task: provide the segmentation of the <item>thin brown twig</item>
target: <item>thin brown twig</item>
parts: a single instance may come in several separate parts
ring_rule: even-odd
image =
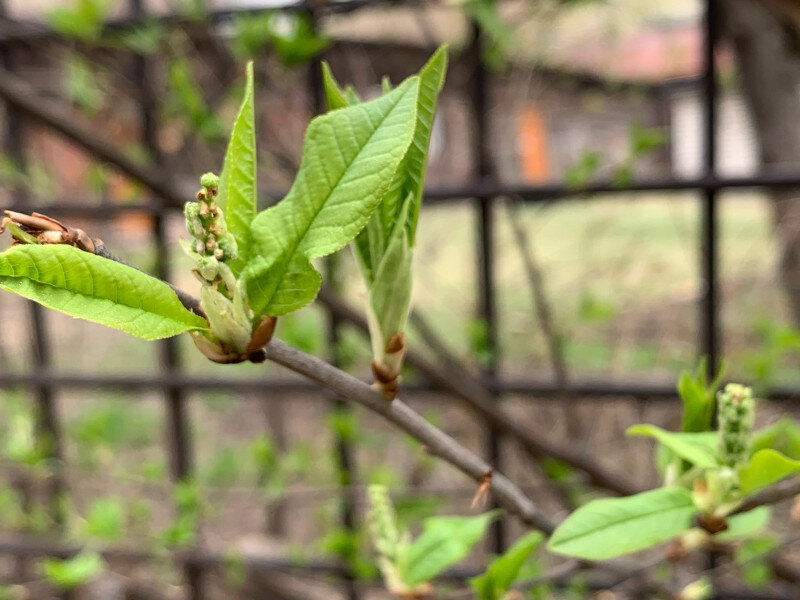
[[[550,301],[545,291],[542,272],[534,253],[532,244],[522,224],[520,212],[520,202],[517,197],[508,198],[507,207],[508,221],[514,235],[531,292],[539,326],[546,340],[550,360],[557,387],[562,393],[566,390],[568,383],[568,370],[563,347],[562,336],[557,328]]]
[[[775,504],[794,497],[800,495],[800,480],[795,479],[784,481],[761,491],[751,496],[735,510],[730,514],[734,515],[749,511],[760,506],[770,504]]]

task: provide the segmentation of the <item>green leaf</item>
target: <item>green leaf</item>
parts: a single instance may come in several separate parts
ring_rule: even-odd
[[[751,448],[753,453],[763,449],[772,449],[780,452],[790,458],[800,460],[800,424],[792,418],[788,416],[784,416],[777,422],[772,425],[753,433]]]
[[[701,360],[694,374],[687,372],[681,374],[678,384],[678,392],[683,404],[682,430],[686,432],[696,432],[707,431],[711,429],[717,389],[725,370],[721,367],[714,381],[709,385],[707,384],[705,360]]]
[[[752,510],[731,516],[727,519],[728,529],[715,535],[715,539],[722,541],[731,541],[749,537],[763,529],[769,522],[772,510],[770,506],[761,506]]]
[[[288,194],[281,202],[257,215],[252,224],[253,254],[245,272],[246,289],[250,306],[256,314],[277,316],[300,308],[311,302],[319,289],[321,279],[309,260],[335,252],[351,241],[364,226],[382,199],[401,160],[409,146],[414,132],[419,79],[412,76],[390,94],[369,102],[331,112],[313,120],[307,133],[299,172]]]
[[[403,583],[411,589],[424,582],[431,580],[445,569],[463,559],[482,538],[488,526],[498,516],[495,511],[472,517],[433,517],[425,520],[423,532],[407,549],[399,559],[398,570]]]
[[[322,72],[323,86],[325,94],[327,106],[329,111],[347,107],[351,104],[346,98],[344,93],[333,75],[329,65],[326,61],[322,61]]]
[[[649,424],[633,425],[626,431],[626,435],[643,436],[654,438],[682,458],[702,468],[712,469],[718,466],[715,454],[716,435],[712,432],[689,433],[683,432],[670,432]]]
[[[690,492],[684,488],[673,487],[657,489],[622,498],[612,498],[593,501],[575,511],[553,533],[547,547],[554,553],[592,560],[602,560],[641,550],[671,539],[690,528],[695,509]]]
[[[375,274],[380,264],[396,222],[401,218],[401,213],[406,212],[403,222],[408,232],[409,247],[414,245],[418,216],[421,204],[428,150],[438,96],[443,84],[447,63],[447,47],[442,45],[419,72],[420,88],[417,106],[417,120],[415,125],[414,138],[395,175],[383,201],[364,231],[357,238],[354,247],[367,284],[371,285]],[[403,205],[410,194],[412,202],[406,210]]]
[[[167,75],[168,88],[167,105],[169,113],[183,120],[188,121],[189,127],[207,140],[212,141],[220,139],[224,136],[224,130],[221,123],[207,105],[201,90],[196,82],[192,71],[192,67],[188,60],[180,58],[173,61],[169,64]]]
[[[51,27],[63,36],[91,42],[97,40],[102,32],[103,22],[113,4],[110,0],[76,0],[69,6],[56,7],[46,12],[46,17]]]
[[[0,287],[71,316],[88,320],[121,330],[138,337],[149,340],[173,336],[183,332],[207,328],[207,321],[183,307],[174,292],[163,282],[133,268],[66,245],[17,245],[0,254]]]
[[[531,532],[521,538],[503,554],[491,562],[484,574],[469,580],[470,585],[477,595],[478,600],[500,600],[513,584],[519,575],[521,569],[531,554],[542,541],[543,535],[538,532]]]
[[[91,538],[109,542],[120,541],[124,536],[125,518],[123,504],[117,498],[106,498],[93,501],[89,509],[84,529],[85,535]]]
[[[228,263],[236,276],[240,274],[248,260],[253,242],[251,224],[257,212],[257,169],[254,102],[253,63],[248,62],[246,72],[246,82],[244,98],[233,126],[227,149],[221,174],[217,199],[218,206],[223,209],[228,230],[236,238],[238,253],[237,260]]]
[[[84,551],[72,558],[68,559],[45,558],[42,563],[42,573],[45,579],[54,586],[63,590],[72,590],[90,581],[98,576],[105,567],[104,561],[97,553]]]
[[[308,62],[327,48],[331,42],[329,38],[320,36],[315,32],[308,16],[303,13],[281,14],[273,13],[269,24],[270,34],[270,40],[273,49],[283,64],[288,67],[300,65]]]
[[[403,210],[402,206],[408,195],[412,194],[412,200],[405,220],[409,235],[409,245],[414,246],[418,218],[421,202],[426,169],[428,152],[436,107],[439,93],[442,88],[447,65],[447,46],[441,46],[419,72],[420,86],[417,108],[417,119],[413,140],[400,166],[389,190],[377,214],[382,218],[382,230],[387,234],[391,231]]]
[[[800,461],[791,459],[772,449],[764,449],[757,452],[751,457],[747,464],[743,466],[738,470],[740,483],[742,491],[746,496],[781,480],[786,477],[800,472]]]

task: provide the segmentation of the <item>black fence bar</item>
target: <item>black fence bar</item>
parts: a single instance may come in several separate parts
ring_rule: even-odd
[[[167,412],[167,445],[171,468],[169,473],[176,484],[189,480],[192,475],[193,466],[188,419],[186,409],[184,388],[166,385],[163,389]],[[137,85],[141,141],[149,154],[152,164],[159,165],[162,159],[158,137],[157,109],[158,102],[150,60],[143,54],[133,53],[134,80]],[[156,247],[156,275],[163,280],[169,280],[169,246],[168,219],[162,210],[153,216],[152,233]],[[203,570],[194,565],[187,564],[182,567],[190,600],[203,600],[205,596],[203,584]],[[162,367],[169,375],[180,371],[180,359],[178,341],[172,338],[161,341],[161,355]],[[147,15],[143,0],[128,0],[131,18],[146,21]],[[160,197],[155,202],[164,202]]]
[[[136,391],[169,387],[179,387],[186,390],[209,391],[223,390],[248,395],[243,400],[263,402],[297,402],[297,397],[277,395],[255,398],[252,394],[266,390],[283,394],[306,393],[320,389],[320,385],[300,379],[270,378],[213,378],[189,374],[134,375],[74,375],[42,371],[31,373],[0,373],[0,389],[33,388],[42,384],[65,389],[114,389],[122,391]],[[573,396],[592,397],[596,401],[615,401],[621,398],[627,398],[649,403],[657,401],[670,402],[678,400],[674,381],[621,381],[597,379],[573,379],[566,388],[560,388],[551,380],[517,379],[510,378],[498,380],[484,380],[484,385],[496,393],[520,396],[532,400],[558,400],[560,395],[567,393]],[[800,389],[776,387],[763,390],[760,395],[774,403],[797,409],[800,399]],[[443,400],[461,402],[450,393],[429,385],[405,382],[403,389],[411,393],[441,395]]]
[[[478,313],[488,359],[481,367],[486,377],[492,378],[496,376],[499,363],[499,353],[494,268],[494,207],[489,195],[477,195],[474,200],[477,220],[476,254],[478,269],[477,285]],[[472,118],[474,126],[472,149],[474,163],[473,172],[476,179],[492,181],[495,171],[492,164],[489,133],[489,87],[488,74],[484,61],[484,42],[481,28],[476,21],[472,26],[472,40],[469,52],[472,72],[470,89],[472,104]],[[485,455],[487,462],[502,472],[501,433],[496,427],[488,426],[485,437]],[[504,551],[506,534],[504,521],[498,519],[493,523],[490,531],[492,552],[500,554]],[[500,507],[494,502],[492,508]]]
[[[675,400],[674,383],[571,380],[566,390],[549,381],[497,378],[499,354],[494,273],[494,203],[510,195],[528,202],[553,202],[574,197],[597,198],[624,193],[697,191],[701,196],[700,263],[703,286],[700,302],[700,352],[708,356],[711,370],[719,360],[717,220],[718,191],[725,190],[800,186],[800,174],[788,172],[763,172],[751,177],[719,178],[715,172],[716,105],[715,30],[715,0],[706,0],[704,60],[705,68],[701,90],[706,117],[703,175],[690,179],[643,180],[623,188],[603,180],[577,189],[558,183],[531,186],[500,184],[493,175],[488,142],[488,77],[481,60],[480,31],[474,27],[472,97],[475,127],[475,182],[469,185],[426,190],[425,201],[428,205],[465,201],[474,205],[477,215],[478,284],[478,312],[486,327],[486,340],[491,360],[484,372],[484,382],[494,395],[512,394],[537,399],[555,399],[567,394],[592,397],[596,401],[627,396],[644,402]],[[187,416],[187,391],[220,389],[244,393],[258,401],[291,401],[291,393],[306,393],[319,387],[303,380],[267,378],[249,379],[200,377],[182,371],[177,343],[169,339],[162,344],[163,367],[159,375],[62,375],[51,371],[48,349],[49,335],[37,305],[32,312],[36,373],[0,375],[0,388],[26,387],[36,391],[39,404],[48,404],[42,424],[58,450],[58,419],[53,406],[53,389],[118,388],[124,390],[161,389],[168,408],[168,441],[174,482],[184,480],[192,474],[192,455]],[[154,216],[152,233],[157,247],[156,275],[168,278],[167,217],[180,208],[157,199],[132,205],[64,203],[45,209],[53,214],[98,219],[134,211]],[[134,54],[134,80],[142,84],[138,90],[142,140],[157,162],[160,157],[157,139],[156,99],[149,60]],[[203,598],[203,570],[221,564],[219,555],[200,549],[173,556],[184,571],[192,600]],[[0,19],[0,44],[5,68],[13,69],[7,50],[11,43],[54,36],[49,27],[34,23],[4,23]],[[349,0],[317,3],[311,0],[278,4],[270,8],[336,14],[373,6],[387,6],[386,0]],[[320,561],[307,564],[302,571],[328,573],[347,580],[349,598],[357,598],[357,589],[350,568],[339,563]],[[141,0],[130,0],[130,14],[106,24],[113,29],[131,28],[149,21]],[[20,124],[11,106],[7,110],[6,151],[23,156],[22,136],[12,130]],[[343,440],[337,440],[337,451],[348,478],[344,490],[355,481],[350,448]],[[501,469],[500,437],[492,430],[486,440],[488,459]],[[793,405],[800,396],[800,390],[774,389],[766,394],[775,401]],[[225,22],[237,15],[264,9],[232,9],[209,12],[212,22]],[[26,556],[32,552],[29,545],[0,542],[0,552]],[[354,507],[345,496],[342,523],[351,531],[355,526]],[[280,559],[255,560],[251,566],[288,569],[294,565]],[[738,591],[720,592],[716,598],[783,598],[766,594],[760,596]],[[500,522],[492,532],[494,552],[502,550],[505,538]],[[335,362],[339,323],[331,319],[330,351]],[[308,85],[316,103],[321,98],[318,67]],[[185,16],[172,14],[153,17],[164,23],[181,23]],[[14,199],[14,210],[28,210],[32,204],[21,196]],[[404,388],[419,393],[437,392],[428,386],[411,384]],[[425,3],[405,0],[396,4],[407,6]],[[473,573],[457,571],[459,581]],[[52,547],[38,552],[59,555]],[[264,389],[282,393],[263,395]]]
[[[333,451],[336,457],[337,475],[341,489],[340,498],[341,505],[338,514],[340,524],[353,540],[357,540],[356,506],[350,491],[350,485],[357,481],[354,450],[349,440],[337,428],[333,428]],[[321,57],[316,57],[309,65],[308,92],[313,116],[319,115],[326,110],[321,68],[323,63]],[[341,318],[332,311],[326,311],[327,324],[326,340],[328,357],[333,366],[342,367],[341,337],[344,323]],[[325,258],[325,266],[326,280],[333,291],[340,292],[341,284],[340,262],[337,253]],[[357,582],[357,575],[346,561],[343,577],[346,600],[359,600],[361,596]],[[313,30],[317,31],[322,7],[325,3],[318,0],[310,0],[307,4],[307,13]],[[351,408],[348,401],[340,396],[334,396],[331,405],[331,413],[352,416]],[[355,559],[355,556],[348,556],[347,559]]]
[[[58,527],[63,525],[65,518],[61,499],[65,489],[65,484],[62,472],[63,456],[62,439],[53,387],[41,382],[33,386],[36,400],[36,416],[38,444],[47,456],[51,458],[49,469],[48,491],[49,513]],[[51,362],[49,333],[43,307],[32,301],[26,302],[33,336],[32,353],[32,362],[36,369],[49,369]],[[3,148],[23,169],[26,161],[25,151],[26,127],[19,110],[7,104],[5,111],[6,128],[4,133]],[[7,44],[1,44],[0,49],[3,67],[12,73],[15,69],[14,48]],[[30,206],[27,191],[17,188],[11,191],[15,201],[26,206]],[[7,15],[6,0],[0,0],[0,17]]]
[[[703,190],[702,216],[701,223],[701,280],[701,317],[700,354],[706,356],[709,379],[713,379],[720,359],[718,328],[718,247],[717,188],[709,187]],[[705,115],[704,126],[704,173],[706,177],[713,179],[716,171],[717,114],[717,93],[715,53],[717,24],[715,0],[706,0],[704,48],[703,107]]]
[[[469,185],[453,187],[447,186],[432,187],[425,190],[423,206],[467,202],[473,202],[476,197],[484,198],[487,203],[500,202],[511,196],[530,203],[556,202],[578,197],[583,200],[602,201],[605,196],[655,191],[668,192],[684,192],[710,190],[722,191],[760,188],[773,189],[800,187],[800,174],[773,170],[746,177],[723,177],[713,176],[684,179],[674,178],[636,181],[624,187],[605,181],[600,181],[580,187],[571,187],[561,183],[554,183],[531,186],[527,185],[506,184],[479,180]],[[12,202],[8,209],[23,212],[35,205],[39,210],[59,216],[68,216],[99,220],[125,213],[172,214],[184,207],[155,202],[121,203],[88,203],[83,199],[64,197],[58,204],[38,203],[32,199],[30,203]],[[286,190],[269,190],[264,198],[282,198]],[[263,207],[268,206],[265,200]]]

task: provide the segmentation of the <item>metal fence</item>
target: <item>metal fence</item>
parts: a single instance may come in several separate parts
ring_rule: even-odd
[[[556,399],[563,392],[599,400],[624,396],[650,401],[675,397],[672,384],[623,383],[597,380],[577,380],[563,388],[550,381],[504,379],[498,375],[498,314],[495,293],[495,216],[499,199],[512,196],[531,203],[556,201],[580,195],[599,199],[621,191],[617,184],[600,182],[576,189],[563,185],[503,185],[495,178],[490,153],[487,90],[490,76],[481,59],[483,41],[476,25],[468,53],[472,67],[470,98],[475,126],[473,180],[462,187],[426,190],[425,203],[471,202],[479,224],[474,237],[479,276],[476,292],[480,317],[486,322],[491,360],[483,374],[487,386],[497,399],[507,393]],[[199,389],[223,389],[237,392],[314,390],[312,385],[290,380],[195,377],[182,374],[180,350],[173,340],[161,341],[163,372],[155,376],[88,376],[53,372],[51,368],[50,337],[40,306],[30,303],[28,307],[33,334],[32,371],[26,374],[0,373],[0,388],[24,388],[34,393],[40,417],[40,434],[47,438],[53,459],[63,459],[61,424],[54,403],[55,390],[104,388],[161,389],[168,416],[167,449],[173,482],[193,476],[193,458],[186,411],[189,391]],[[699,178],[634,182],[624,188],[626,192],[671,191],[698,191],[702,224],[697,242],[703,293],[697,308],[701,324],[697,352],[708,357],[708,370],[714,371],[721,355],[718,314],[718,196],[721,190],[740,188],[776,188],[800,185],[800,175],[765,173],[751,177],[723,178],[716,175],[717,81],[714,53],[717,44],[716,1],[705,0],[702,93],[704,113],[704,170]],[[68,204],[52,208],[53,213],[100,218],[124,212],[137,212],[153,216],[151,234],[159,255],[155,275],[168,280],[166,217],[182,208],[169,198],[153,197],[142,203],[128,206]],[[139,81],[138,95],[140,140],[157,163],[159,154],[156,108],[159,95],[153,84],[151,57],[132,53],[130,66],[135,80]],[[224,557],[202,549],[175,553],[174,560],[183,568],[189,597],[194,600],[205,598],[204,571],[220,565]],[[3,68],[12,73],[15,67],[15,46],[55,35],[45,27],[15,25],[0,31],[0,52]],[[7,96],[4,150],[24,160],[26,140],[25,119],[37,119]],[[291,2],[281,8],[306,12],[316,25],[329,15],[387,3],[382,0],[346,0],[338,2]],[[18,556],[69,555],[75,550],[33,541],[0,545],[0,553]],[[344,565],[327,561],[313,561],[302,568],[340,577],[350,600],[361,597],[352,572]],[[143,0],[129,0],[129,17],[108,23],[109,28],[126,28],[147,21]],[[349,441],[339,438],[335,448],[346,474],[346,483],[357,481]],[[502,471],[500,448],[501,433],[491,428],[484,441],[486,459]],[[319,113],[322,97],[319,63],[309,69],[308,92]],[[336,363],[337,338],[343,320],[332,312],[329,319],[329,358]],[[345,528],[355,528],[353,504],[344,487],[341,521]],[[55,514],[59,514],[57,498],[66,489],[58,470],[50,480]],[[507,540],[502,521],[492,531],[492,551],[501,551]],[[247,559],[249,566],[265,568],[289,568],[290,561]],[[799,396],[797,390],[773,389],[771,399],[790,402]],[[22,191],[15,193],[15,210],[36,209]],[[216,11],[209,15],[212,20],[226,20],[236,11]],[[731,592],[723,597],[770,598],[774,596]],[[130,561],[153,559],[144,552],[123,554]],[[328,280],[336,280],[334,261],[328,263]],[[343,400],[331,398],[331,405],[345,410]],[[0,18],[7,13],[0,3]],[[174,18],[162,17],[165,24]]]

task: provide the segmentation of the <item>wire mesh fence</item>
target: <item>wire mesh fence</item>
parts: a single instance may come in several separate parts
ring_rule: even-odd
[[[565,381],[506,377],[499,368],[503,349],[498,336],[502,315],[496,298],[498,206],[510,197],[525,203],[557,202],[579,196],[599,201],[620,191],[619,183],[512,185],[500,181],[492,154],[489,100],[491,74],[482,60],[485,42],[477,25],[473,24],[468,48],[461,54],[460,65],[469,70],[466,100],[472,120],[470,180],[464,185],[428,188],[424,202],[428,206],[453,203],[467,204],[474,213],[474,256],[478,270],[474,295],[478,316],[485,325],[489,360],[484,362],[479,379],[486,401],[498,402],[505,394],[562,400],[564,395],[597,401],[626,396],[649,403],[675,397],[672,383],[581,379]],[[281,377],[233,377],[205,376],[184,370],[183,348],[173,340],[164,340],[159,347],[160,373],[143,376],[68,373],[53,368],[51,332],[39,306],[31,303],[27,309],[32,340],[30,370],[23,373],[0,373],[0,388],[29,390],[35,399],[39,418],[38,435],[43,436],[55,465],[48,482],[55,523],[63,523],[59,498],[70,493],[64,474],[63,424],[54,397],[61,390],[121,389],[127,391],[158,391],[166,411],[167,432],[164,450],[168,455],[170,477],[176,483],[192,478],[196,464],[187,411],[195,390],[237,392],[256,399],[291,403],[292,393],[315,391],[313,384]],[[718,95],[715,50],[718,46],[715,1],[707,0],[704,19],[703,74],[701,82],[703,119],[703,170],[698,177],[632,181],[623,187],[629,193],[697,191],[701,223],[696,241],[701,293],[697,308],[700,326],[696,354],[707,357],[709,373],[715,372],[721,357],[719,312],[719,194],[725,190],[749,188],[783,188],[800,186],[800,174],[766,173],[743,177],[724,177],[717,174]],[[147,215],[150,235],[156,249],[154,274],[163,279],[170,279],[169,218],[181,210],[181,197],[150,174],[131,169],[125,174],[149,183],[149,190],[164,190],[131,204],[65,202],[47,206],[48,213],[101,220],[121,215]],[[42,124],[73,141],[81,137],[65,122],[25,96],[26,92],[9,81],[0,86],[6,109],[4,150],[22,163],[29,154],[30,124]],[[160,98],[153,73],[155,56],[133,52],[127,57],[128,73],[136,84],[137,137],[156,166],[161,162],[157,105]],[[173,553],[174,562],[182,569],[189,599],[207,598],[205,572],[224,565],[226,556],[201,548]],[[18,70],[17,51],[23,45],[42,43],[56,34],[44,25],[9,22],[0,31],[0,51],[4,70],[12,74]],[[338,520],[347,531],[356,528],[356,510],[351,488],[361,480],[353,457],[352,442],[340,434],[334,445],[343,472]],[[337,263],[329,259],[326,278],[331,285],[322,300],[327,309],[327,356],[335,365],[343,359],[337,354],[342,329],[355,319],[336,302]],[[316,28],[333,16],[394,2],[344,0],[337,2],[292,2],[269,10],[302,11]],[[301,566],[302,570],[336,576],[349,599],[363,598],[353,569],[336,561],[310,561]],[[23,557],[73,554],[77,549],[27,540],[0,544],[0,553]],[[128,0],[127,15],[110,21],[106,27],[123,30],[152,21],[142,0]],[[501,471],[505,469],[500,427],[489,426],[482,443],[486,460]],[[319,58],[310,64],[304,90],[316,114],[322,111],[322,95]],[[246,558],[247,565],[256,569],[298,568],[289,558]],[[497,521],[491,534],[491,552],[502,552],[510,537],[504,521]],[[237,15],[257,9],[229,9],[209,12],[208,18],[220,28]],[[412,395],[442,389],[441,382],[425,377],[405,389]],[[12,195],[12,210],[35,210],[38,206],[20,189]],[[785,388],[770,391],[772,400],[793,403],[799,391]],[[122,558],[134,561],[159,560],[146,552],[129,551]],[[86,148],[101,159],[107,159],[113,150],[103,146]],[[159,24],[169,27],[180,21],[175,15],[156,15]],[[331,410],[347,411],[344,400],[328,396]],[[756,596],[731,591],[726,598]],[[452,577],[463,578],[470,573],[453,572]],[[449,397],[461,401],[450,389]]]

